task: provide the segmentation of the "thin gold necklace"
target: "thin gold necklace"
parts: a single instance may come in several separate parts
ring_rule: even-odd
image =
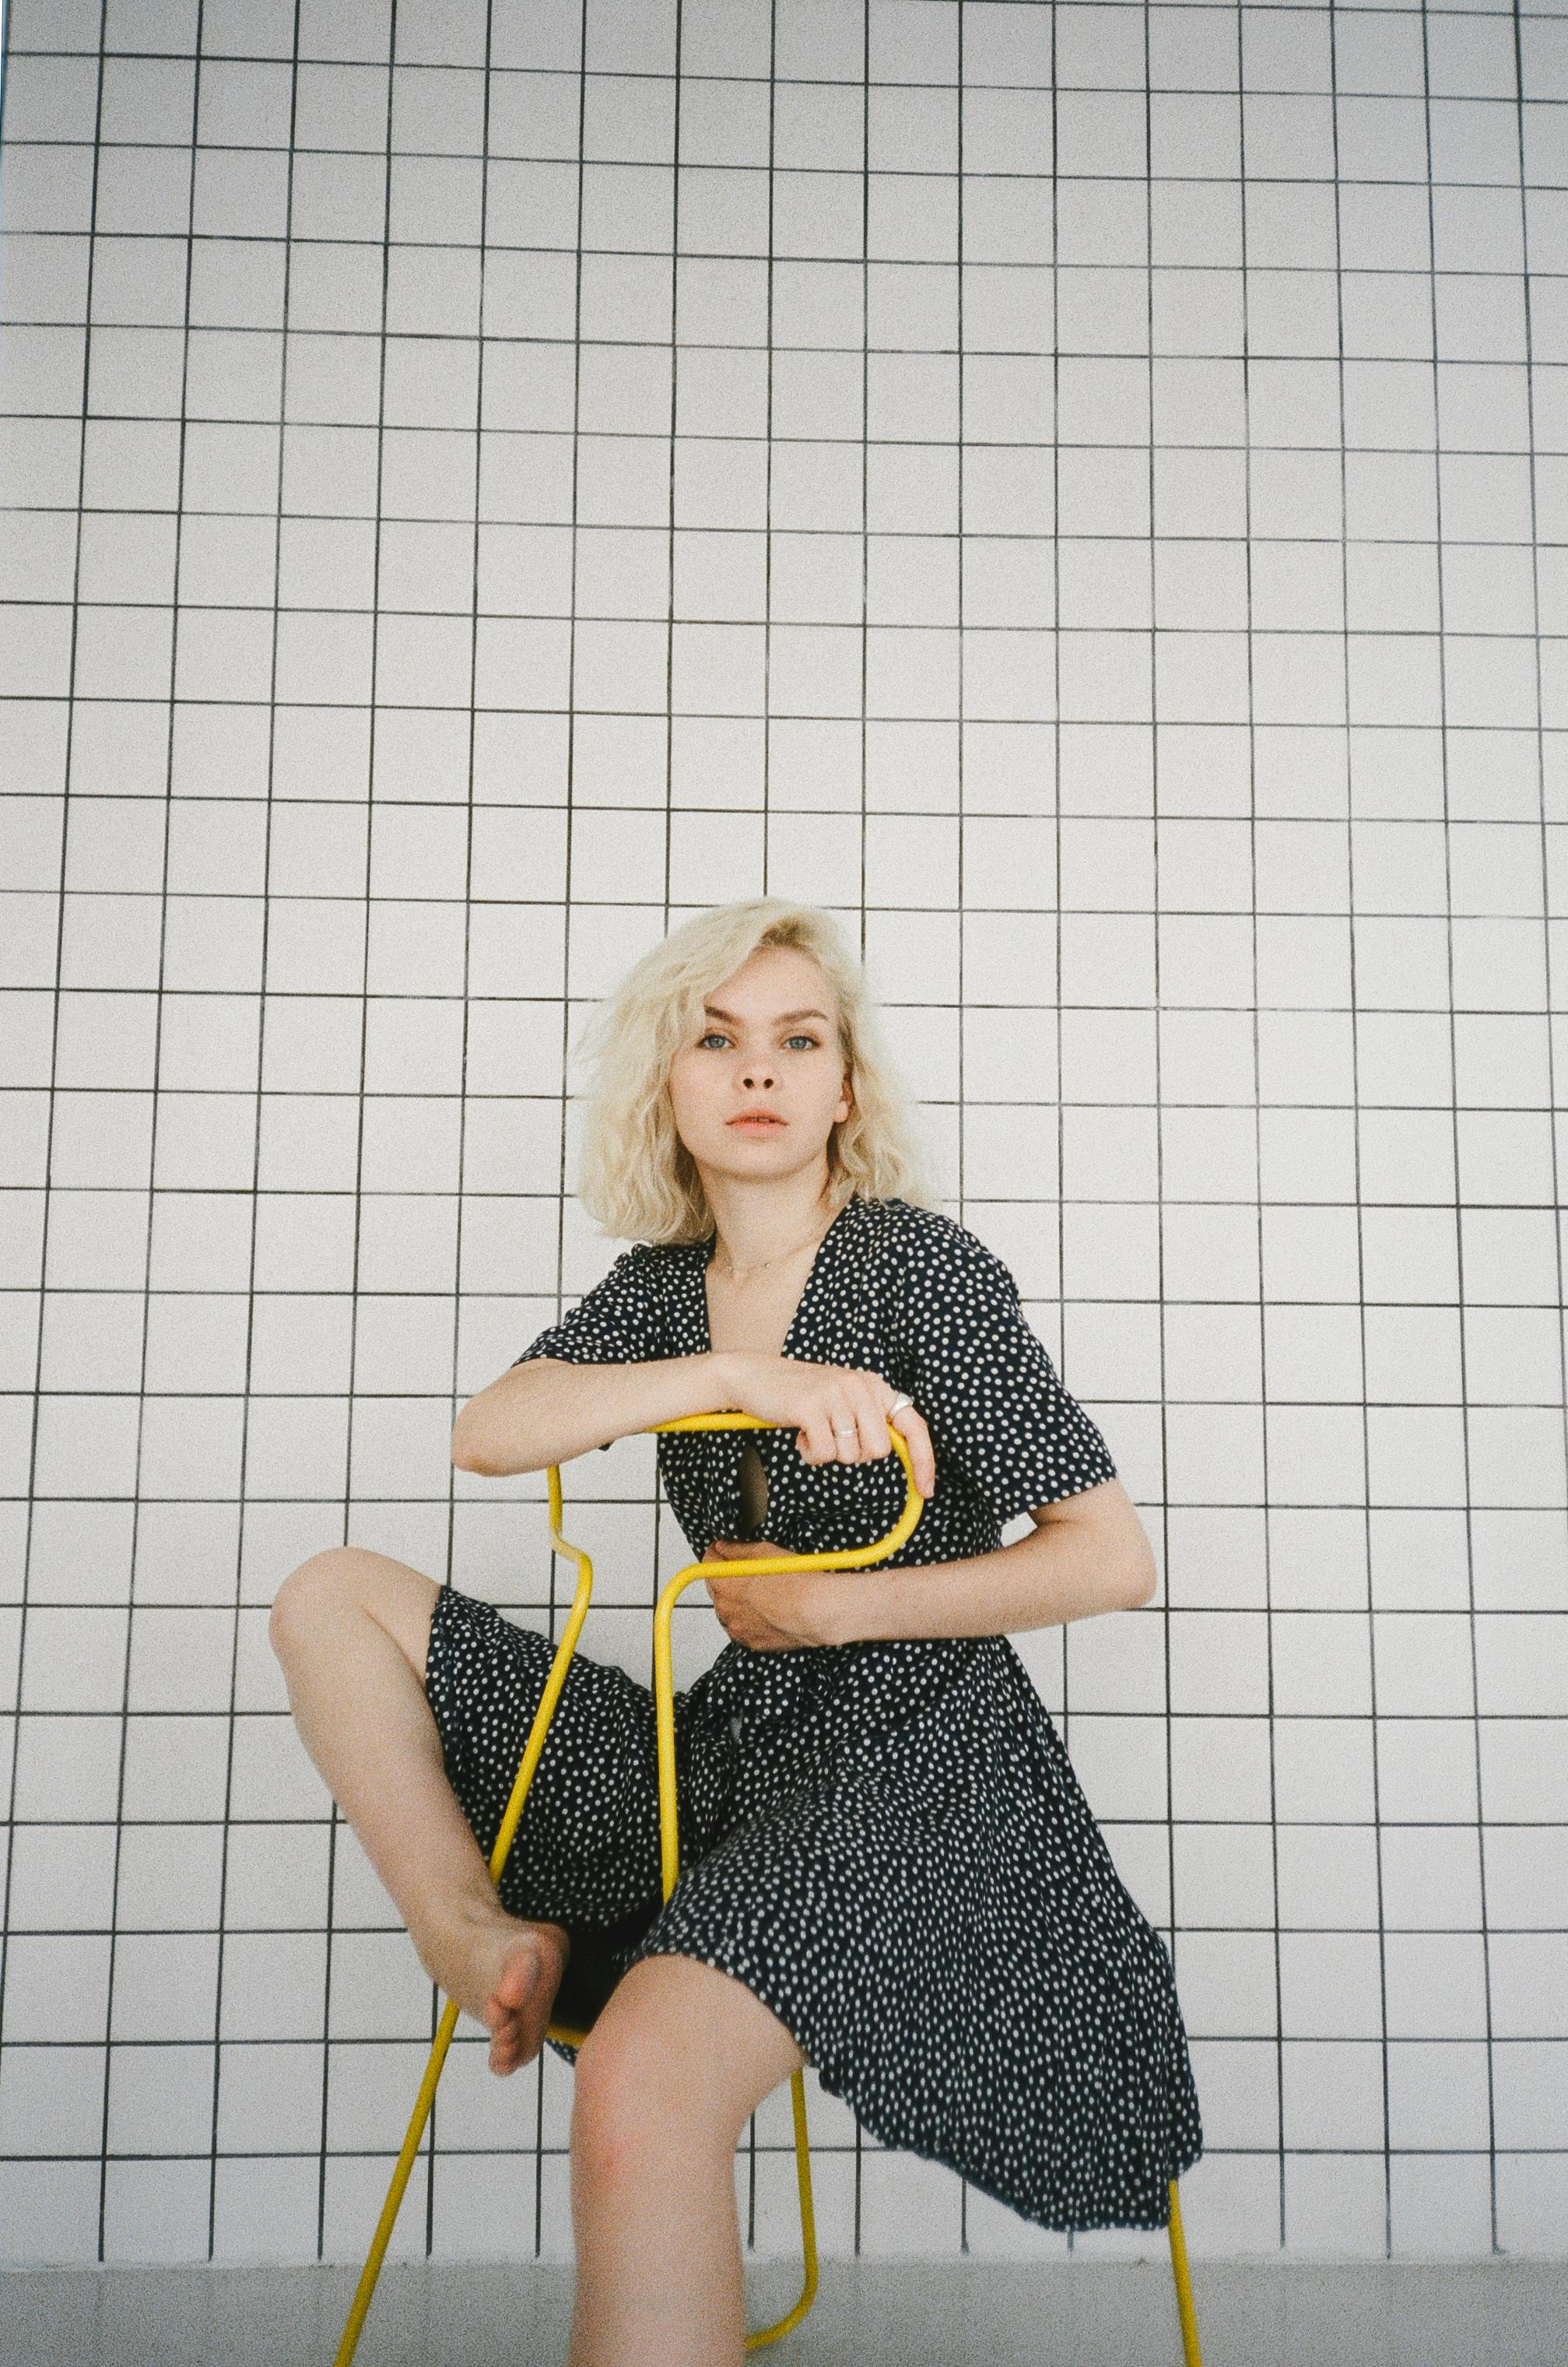
[[[834,1218],[829,1219],[829,1225],[784,1251],[774,1253],[773,1257],[757,1262],[754,1266],[747,1270],[748,1275],[760,1270],[763,1267],[795,1254],[814,1242],[818,1244],[836,1219],[837,1210]],[[737,1279],[733,1269],[727,1274],[723,1268],[717,1268],[722,1279]],[[716,1263],[716,1248],[713,1263]]]

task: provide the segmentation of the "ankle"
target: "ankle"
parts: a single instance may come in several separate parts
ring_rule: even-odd
[[[433,1952],[443,1952],[456,1942],[493,1924],[504,1912],[493,1889],[484,1891],[466,1889],[444,1893],[422,1904],[406,1917],[410,1935],[423,1962],[428,1966]]]
[[[440,1897],[410,1920],[409,1929],[422,1960],[434,1948],[505,1925],[536,1933],[547,1944],[570,1950],[570,1932],[558,1922],[513,1915],[502,1904],[495,1889],[487,1884],[484,1887],[465,1888]]]

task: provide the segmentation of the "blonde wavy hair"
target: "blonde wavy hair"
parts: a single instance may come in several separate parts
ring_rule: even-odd
[[[837,998],[840,1049],[853,1095],[851,1114],[830,1129],[827,1149],[830,1195],[840,1205],[854,1194],[936,1206],[924,1159],[908,1123],[908,1090],[886,1046],[861,965],[850,951],[832,915],[818,908],[767,897],[713,908],[682,923],[636,962],[585,1023],[579,1047],[592,1073],[583,1126],[578,1198],[610,1237],[665,1244],[706,1239],[716,1225],[697,1167],[676,1130],[667,1080],[676,1053],[694,1038],[705,999],[761,946],[794,946],[817,963]]]

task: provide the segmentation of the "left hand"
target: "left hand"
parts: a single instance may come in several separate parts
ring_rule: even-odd
[[[837,1572],[800,1571],[750,1579],[739,1574],[705,1581],[719,1619],[731,1639],[757,1650],[829,1645],[839,1640],[831,1621],[836,1600],[841,1603],[844,1577]],[[704,1561],[773,1557],[790,1550],[767,1540],[738,1540],[719,1538],[707,1547]]]

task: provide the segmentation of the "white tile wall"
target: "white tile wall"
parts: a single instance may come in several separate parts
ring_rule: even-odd
[[[4,98],[0,816],[0,1782],[12,1814],[0,2010],[0,2225],[16,2261],[363,2258],[424,2056],[432,2000],[392,1910],[297,1742],[264,1626],[280,1577],[317,1545],[372,1543],[544,1622],[552,1608],[538,1488],[451,1472],[450,1414],[606,1263],[576,1204],[570,1036],[625,961],[693,908],[765,889],[829,903],[863,946],[957,1214],[1007,1255],[1069,1384],[1100,1419],[1161,1557],[1163,1591],[1144,1613],[1019,1639],[1134,1893],[1173,1946],[1209,2145],[1183,2191],[1195,2251],[1368,2256],[1561,2252],[1568,2140],[1568,1584],[1557,1114],[1568,808],[1568,18],[1561,0],[1441,6],[942,0],[604,0],[526,9],[326,0],[11,0]],[[471,2033],[456,2044],[392,2251],[565,2256],[570,2075],[553,2059],[502,2088]],[[1158,2253],[1164,2237],[1041,2231],[811,2096],[823,2249],[894,2256]],[[601,1574],[598,1651],[646,1674],[648,1603],[682,1550],[637,1441],[570,1476]],[[743,2225],[760,2253],[796,2242],[784,2090],[737,2165]],[[706,1612],[682,1622],[686,1674],[718,1640]]]

